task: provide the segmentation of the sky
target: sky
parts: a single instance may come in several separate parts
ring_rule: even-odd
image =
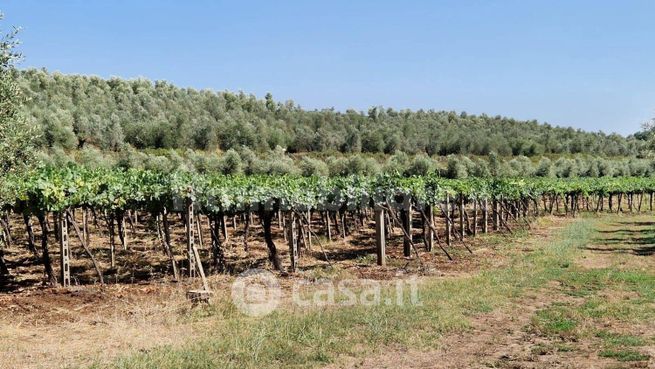
[[[250,1],[84,0],[72,1],[0,0],[0,9],[6,16],[0,27],[20,26],[23,58],[20,68],[43,68],[64,73],[165,80],[182,87],[206,88],[219,91],[242,91],[262,97],[269,91],[279,101],[291,99],[306,109],[368,110],[372,105],[400,109],[430,109],[505,116],[610,133],[630,134],[640,130],[641,124],[655,116],[655,1],[512,0],[500,1],[386,1],[342,0],[320,1]]]

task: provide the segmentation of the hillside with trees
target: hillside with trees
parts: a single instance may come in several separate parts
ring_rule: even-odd
[[[488,155],[493,152],[501,156],[527,156],[581,154],[608,156],[638,156],[644,146],[643,141],[614,134],[595,133],[503,117],[430,110],[397,110],[373,107],[368,112],[325,110],[305,110],[292,101],[278,102],[269,94],[262,100],[248,94],[179,88],[166,82],[142,80],[104,79],[96,77],[50,73],[43,70],[25,70],[17,72],[17,79],[28,101],[23,107],[26,118],[42,132],[38,144],[42,148],[81,149],[89,145],[104,151],[119,151],[131,147],[137,149],[164,149],[223,150],[247,148],[260,153],[280,147],[289,153],[322,152],[392,154],[400,151],[411,154],[441,155]]]

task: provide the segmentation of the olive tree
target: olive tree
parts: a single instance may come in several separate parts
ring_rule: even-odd
[[[15,50],[18,43],[16,36],[19,29],[14,28],[0,38],[0,188],[2,192],[6,191],[6,186],[2,183],[8,174],[25,170],[33,161],[35,157],[32,145],[34,141],[35,131],[27,122],[20,112],[23,97],[16,79],[17,74],[15,64],[22,56]],[[4,245],[0,245],[0,275],[8,275],[8,269],[4,260]],[[3,192],[0,196],[7,196]],[[2,20],[2,14],[0,14],[0,20]]]

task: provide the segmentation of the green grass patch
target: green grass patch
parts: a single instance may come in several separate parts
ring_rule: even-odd
[[[632,350],[604,350],[599,353],[599,356],[607,358],[612,358],[622,362],[640,361],[644,361],[648,360],[651,356]]]
[[[604,330],[596,332],[596,337],[601,338],[605,345],[612,346],[620,346],[637,347],[646,345],[646,342],[643,338],[631,335],[624,335]]]
[[[533,318],[531,324],[536,332],[544,336],[554,336],[568,340],[576,338],[578,333],[579,320],[575,315],[575,310],[571,306],[563,304],[554,304],[548,308],[538,311]]]

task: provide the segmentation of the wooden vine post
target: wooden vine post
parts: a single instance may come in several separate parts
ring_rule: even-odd
[[[196,249],[195,242],[195,232],[194,211],[193,200],[187,197],[185,211],[186,228],[187,250],[188,259],[189,267],[188,272],[190,278],[196,278],[196,264],[199,264],[199,260],[196,260],[195,254],[194,250]]]
[[[381,266],[386,265],[386,249],[385,226],[385,211],[380,206],[376,205],[374,210],[375,230],[376,244],[377,260],[377,264]]]
[[[125,216],[125,212],[121,211],[116,213],[119,237],[121,244],[122,250],[127,250],[128,248],[128,244],[126,226]]]
[[[88,227],[88,210],[86,207],[82,209],[82,231],[83,237],[87,245],[90,244],[90,235]]]
[[[312,218],[312,214],[311,210],[308,210],[307,213],[306,217],[307,221],[307,228],[305,234],[305,241],[307,250],[310,251],[312,250],[312,233],[311,228]]]
[[[464,195],[460,193],[459,198],[459,225],[460,239],[463,240],[465,235],[465,228],[464,223],[465,219],[465,206]]]
[[[290,266],[290,272],[294,273],[297,271],[299,254],[298,251],[298,237],[297,220],[294,211],[289,211],[287,215],[286,225],[287,227],[287,239],[289,246],[289,253],[291,265]]]
[[[221,221],[219,215],[213,214],[208,217],[210,220],[211,241],[212,263],[213,267],[217,273],[223,273],[225,270],[225,260],[222,248],[220,237],[220,227]]]
[[[486,197],[483,202],[483,233],[488,233],[488,200]]]
[[[445,218],[446,238],[446,244],[450,247],[452,243],[451,236],[451,223],[448,214],[449,209],[450,197],[447,193],[445,199],[445,205],[446,211],[444,212]]]
[[[473,227],[472,232],[474,237],[477,236],[478,220],[478,201],[479,200],[475,199],[473,201]]]
[[[195,238],[194,205],[191,195],[186,199],[185,210],[186,226],[187,248],[189,263],[189,277],[194,278],[197,276],[196,271],[200,276],[202,281],[203,289],[201,290],[192,290],[187,292],[187,296],[194,304],[200,302],[208,302],[211,294],[198,250],[195,243]]]
[[[403,254],[406,258],[411,256],[411,246],[412,228],[412,224],[411,205],[408,209],[403,209],[401,212],[401,218],[402,226],[408,236],[403,239]]]
[[[61,283],[62,287],[69,287],[71,283],[70,268],[70,250],[68,230],[68,225],[67,218],[63,212],[57,215],[58,225],[59,231],[60,251],[61,279]]]
[[[498,201],[495,196],[493,199],[492,206],[493,227],[493,231],[498,231],[499,227],[500,219]]]
[[[35,235],[33,229],[31,218],[27,213],[23,213],[23,219],[25,224],[27,235],[28,244],[28,248],[32,253],[35,259],[38,260],[40,257],[36,248],[36,240]]]
[[[435,233],[431,225],[434,219],[433,207],[430,205],[425,205],[425,215],[427,219],[423,219],[424,223],[429,223],[423,226],[426,233],[426,247],[427,251],[432,251],[433,245],[434,245]]]
[[[110,253],[110,265],[112,269],[116,266],[115,245],[115,232],[114,219],[113,215],[110,215],[108,220],[109,224],[109,231]]]
[[[196,226],[195,231],[197,232],[198,240],[201,249],[204,249],[204,241],[202,227],[202,223],[200,215],[198,214],[199,215],[195,215],[195,220]]]
[[[221,219],[221,226],[223,234],[223,237],[226,243],[229,241],[229,237],[227,227],[227,218],[224,214]]]
[[[329,210],[325,212],[326,225],[328,241],[331,242],[332,242],[332,238],[331,221]]]

